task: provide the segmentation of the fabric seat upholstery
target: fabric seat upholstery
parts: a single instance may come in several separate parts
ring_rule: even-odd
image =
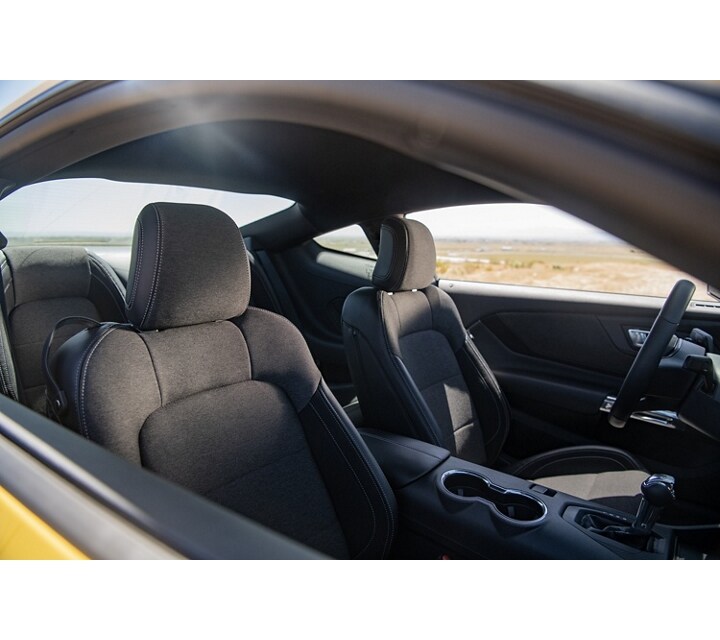
[[[83,316],[100,321],[124,321],[124,287],[110,266],[100,258],[81,247],[29,246],[13,246],[4,249],[0,258],[8,331],[7,348],[3,350],[9,362],[6,366],[7,374],[15,380],[16,388],[14,393],[7,393],[37,411],[45,411],[45,389],[41,363],[41,354],[44,340],[59,320],[68,316]],[[59,344],[77,331],[77,327],[67,327],[57,331],[55,344]]]
[[[354,427],[326,386],[299,331],[288,320],[269,311],[248,306],[250,291],[250,271],[242,236],[230,218],[218,210],[203,206],[157,203],[143,208],[135,229],[127,302],[130,325],[107,324],[81,332],[60,347],[51,366],[70,404],[63,421],[84,436],[133,461],[288,536],[337,558],[382,558],[389,553],[396,525],[396,503],[388,483]]]
[[[445,448],[458,457],[486,466],[496,466],[510,426],[510,410],[498,382],[463,325],[456,307],[449,295],[435,286],[435,245],[429,230],[418,221],[395,217],[382,222],[378,260],[373,275],[373,287],[360,288],[347,297],[342,314],[344,339],[352,378],[355,385],[365,425],[420,439]],[[632,510],[639,501],[639,485],[644,476],[642,465],[626,452],[610,447],[597,446],[567,448],[541,454],[502,470],[529,479],[543,477],[543,484],[583,498],[594,499],[616,507]],[[580,476],[593,475],[592,481]]]

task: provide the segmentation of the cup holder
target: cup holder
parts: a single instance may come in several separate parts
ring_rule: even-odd
[[[455,498],[466,502],[479,501],[490,505],[501,518],[516,524],[535,524],[544,518],[547,512],[547,507],[540,499],[521,491],[505,488],[494,484],[485,477],[465,471],[452,470],[444,473],[441,478],[441,488]]]

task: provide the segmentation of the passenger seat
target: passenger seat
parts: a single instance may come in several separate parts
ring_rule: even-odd
[[[59,406],[65,424],[109,450],[232,510],[333,557],[369,559],[387,557],[393,544],[398,516],[394,495],[377,463],[327,387],[299,330],[282,316],[249,306],[251,275],[242,235],[231,218],[217,209],[202,205],[155,203],[143,208],[135,228],[128,299],[129,325],[104,324],[78,333],[59,348],[50,368],[67,404]]]
[[[33,410],[45,412],[45,387],[41,364],[41,356],[44,341],[57,322],[66,316],[82,316],[101,321],[125,322],[125,288],[111,267],[101,259],[82,247],[30,246],[11,246],[0,251],[0,261],[4,298],[4,314],[7,325],[10,351],[3,343],[3,387],[7,387],[6,395],[15,395],[10,382],[16,382],[18,399]],[[60,344],[81,328],[70,326],[58,330],[55,343]]]

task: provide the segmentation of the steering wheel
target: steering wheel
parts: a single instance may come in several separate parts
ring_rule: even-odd
[[[695,291],[695,284],[686,280],[679,280],[674,286],[658,315],[646,339],[625,378],[608,417],[611,425],[617,428],[623,428],[637,405],[647,390],[653,375],[657,369],[664,354]]]

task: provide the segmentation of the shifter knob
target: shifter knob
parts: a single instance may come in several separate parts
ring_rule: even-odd
[[[674,502],[675,498],[674,488],[675,480],[673,476],[662,474],[652,474],[643,482],[640,487],[643,497],[634,521],[632,527],[637,530],[644,533],[649,533],[657,520],[663,508]]]
[[[674,502],[675,498],[674,488],[675,480],[673,476],[662,474],[653,474],[646,479],[641,485],[641,491],[645,499],[652,505],[656,507],[665,507]]]

